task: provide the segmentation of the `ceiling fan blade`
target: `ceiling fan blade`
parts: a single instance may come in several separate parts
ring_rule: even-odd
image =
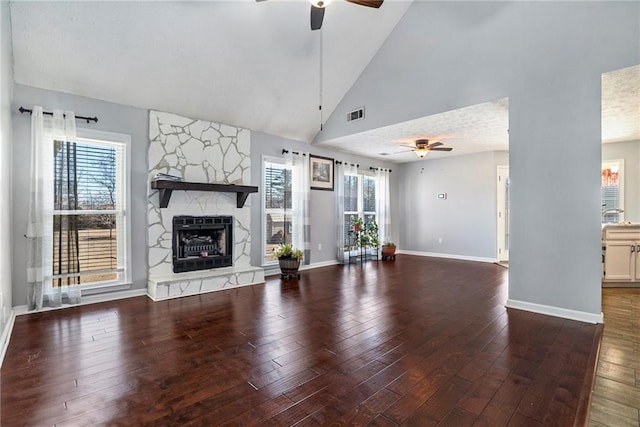
[[[389,153],[387,152],[378,153],[379,155],[386,156],[392,156],[403,153],[411,151],[416,151],[414,150],[405,150],[401,151]]]
[[[435,147],[437,148],[433,148],[427,149],[430,151],[451,151],[454,149],[451,147]]]
[[[439,142],[434,142],[430,144],[429,143],[428,148],[430,148],[435,147],[443,145],[443,143]]]
[[[319,30],[322,26],[323,19],[325,11],[325,9],[323,8],[319,8],[312,5],[311,6],[311,11],[310,18],[311,30]]]
[[[383,2],[383,0],[346,0],[347,2],[359,5],[364,6],[375,8],[380,8]]]

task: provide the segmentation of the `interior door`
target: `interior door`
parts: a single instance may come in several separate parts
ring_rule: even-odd
[[[509,199],[509,189],[510,185],[509,174],[509,166],[498,166],[497,179],[497,260],[501,262],[508,261],[509,259],[510,210]]]

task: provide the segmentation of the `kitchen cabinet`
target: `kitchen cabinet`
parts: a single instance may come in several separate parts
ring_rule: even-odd
[[[640,285],[640,225],[634,224],[614,224],[603,227],[602,254],[602,278],[603,284],[615,284]]]

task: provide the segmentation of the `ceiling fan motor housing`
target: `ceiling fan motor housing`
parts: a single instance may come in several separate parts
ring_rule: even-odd
[[[415,141],[415,145],[417,149],[427,149],[429,144],[429,140],[427,139],[419,139]]]

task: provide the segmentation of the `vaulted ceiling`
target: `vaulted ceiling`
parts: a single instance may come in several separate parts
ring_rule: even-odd
[[[173,112],[191,117],[209,119],[272,134],[310,142],[320,129],[320,64],[323,64],[322,113],[325,121],[359,76],[411,4],[411,1],[386,1],[379,10],[337,0],[328,6],[321,31],[310,31],[310,4],[307,0],[279,1],[232,0],[228,1],[108,2],[78,1],[41,2],[15,1],[11,5],[15,81],[20,84],[64,92],[142,108]],[[321,37],[323,46],[322,59],[320,53]]]
[[[395,28],[402,25],[404,13],[411,13],[412,0],[386,0],[379,10],[336,0],[327,7],[322,31],[310,31],[308,0],[228,0],[224,1],[93,2],[71,1],[49,2],[12,1],[11,10],[14,62],[14,79],[16,83],[144,108],[171,112],[191,117],[213,120],[292,139],[311,142],[344,96],[351,88]],[[404,146],[419,138],[435,139],[455,148],[453,152],[444,154],[431,153],[429,157],[508,149],[508,99],[504,98],[320,142],[321,145],[394,162],[417,161],[416,155]],[[608,142],[640,138],[640,65],[603,75],[603,141]]]

